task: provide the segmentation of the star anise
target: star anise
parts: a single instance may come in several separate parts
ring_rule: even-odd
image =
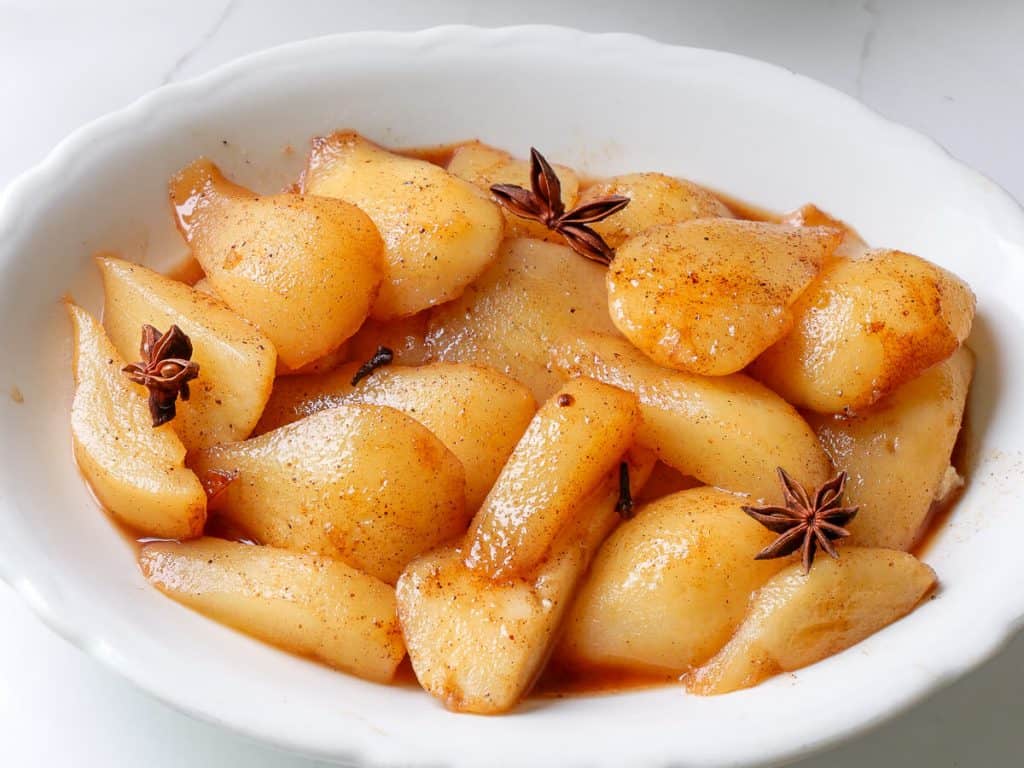
[[[571,248],[584,257],[608,265],[614,256],[614,251],[599,234],[587,225],[600,221],[621,210],[630,202],[630,198],[616,195],[596,200],[566,211],[562,200],[560,182],[553,168],[535,148],[531,148],[530,182],[531,190],[512,184],[497,184],[490,187],[491,191],[502,205],[512,213],[520,217],[536,221],[563,236]]]
[[[781,534],[774,542],[757,554],[755,559],[770,559],[786,556],[800,549],[805,573],[809,573],[817,546],[834,558],[839,558],[832,541],[851,535],[845,527],[858,511],[858,507],[841,507],[847,474],[844,470],[817,489],[812,500],[803,487],[779,466],[778,472],[782,486],[785,506],[742,507],[745,512],[767,528]]]
[[[149,391],[149,406],[154,428],[174,419],[176,412],[176,401],[179,396],[186,402],[189,398],[189,381],[196,378],[199,373],[199,365],[190,360],[193,350],[189,337],[175,324],[165,333],[161,334],[155,327],[143,324],[140,351],[141,360],[127,365],[122,369],[131,381],[145,386]]]

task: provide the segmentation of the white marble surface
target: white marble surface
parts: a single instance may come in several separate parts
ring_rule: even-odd
[[[373,28],[413,29],[443,23],[494,25],[529,22],[566,24],[594,31],[631,31],[669,42],[724,49],[775,62],[849,92],[890,117],[933,136],[956,155],[989,175],[1024,200],[1024,3],[1019,0],[869,0],[863,4],[838,0],[663,2],[521,0],[514,4],[468,0],[341,2],[292,0],[265,4],[256,0],[80,3],[69,0],[0,0],[0,101],[5,119],[0,124],[0,186],[39,160],[65,133],[161,84],[192,76],[249,51],[318,34]],[[221,768],[225,766],[308,768],[316,764],[280,754],[192,720],[157,704],[39,625],[9,589],[0,584],[0,764],[14,768],[42,766],[122,766]],[[999,768],[1024,765],[1024,636],[981,669],[902,716],[833,751],[799,764],[804,768],[906,765],[910,766]]]

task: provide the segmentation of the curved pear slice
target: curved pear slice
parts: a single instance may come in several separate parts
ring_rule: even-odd
[[[144,388],[129,381],[121,370],[126,364],[105,334],[101,325],[88,312],[69,302],[67,308],[74,328],[74,352],[73,365],[76,387],[71,413],[74,452],[78,465],[100,503],[114,516],[142,535],[179,539],[201,534],[206,516],[206,495],[196,475],[184,467],[185,448],[169,423],[154,429]]]
[[[391,153],[353,132],[340,132],[324,138],[315,138],[303,182],[306,193],[347,200],[367,213],[379,230],[385,242],[385,280],[371,312],[374,318],[383,320],[406,316],[458,297],[467,285],[479,276],[493,259],[503,235],[503,218],[497,206],[475,187],[428,162]]]
[[[804,575],[802,563],[795,563],[777,574],[756,592],[743,623],[729,642],[711,659],[691,676],[687,686],[693,692],[706,695],[720,694],[752,686],[773,675],[798,669],[845,650],[909,613],[936,585],[936,577],[931,568],[907,553],[885,549],[841,547],[839,560],[817,557],[809,574]]]
[[[460,536],[467,527],[470,514],[464,506],[464,469],[455,455],[423,425],[393,408],[372,405],[350,404],[333,407],[249,440],[213,446],[190,456],[190,464],[202,477],[210,470],[239,473],[218,498],[218,513],[262,544],[337,557],[358,569],[393,585],[405,564],[421,552]]]
[[[524,386],[490,368],[468,364],[436,363],[418,367],[390,366],[378,370],[355,385],[351,382],[361,363],[350,363],[326,375],[293,377],[277,381],[257,430],[262,433],[339,404],[360,403],[388,406],[405,413],[428,428],[460,459],[466,471],[466,505],[474,512],[483,501],[536,411],[536,402]]]
[[[950,489],[962,481],[949,461],[963,420],[964,408],[974,368],[973,354],[964,346],[950,357],[899,388],[867,411],[847,416],[808,413],[807,417],[836,468],[850,473],[844,496],[844,505],[859,507],[857,517],[850,522],[851,542],[863,546],[910,550],[920,537],[934,503],[941,502]]]
[[[190,542],[156,542],[143,546],[138,560],[146,579],[169,597],[211,618],[286,650],[315,658],[344,671],[378,682],[389,682],[406,653],[397,617],[394,590],[389,585],[328,557],[299,554],[272,547],[248,545],[209,537]]]
[[[776,503],[782,500],[775,468],[782,466],[808,488],[824,483],[832,473],[829,461],[811,428],[794,408],[765,386],[741,373],[713,378],[668,370],[655,364],[622,338],[582,333],[559,344],[553,356],[554,366],[568,375],[586,376],[637,394],[643,419],[637,433],[637,442],[655,451],[660,459],[683,474],[698,478],[702,482]]]
[[[495,368],[528,386],[538,402],[542,402],[560,387],[564,377],[550,366],[550,352],[557,341],[589,330],[618,335],[608,313],[603,267],[578,255],[567,246],[530,239],[516,239],[503,242],[498,259],[460,298],[432,311],[427,341],[433,359],[482,364]]]
[[[843,231],[821,227],[795,227],[770,223],[719,218],[700,219],[652,228],[626,241],[618,250],[606,276],[610,314],[618,329],[651,359],[663,366],[704,375],[725,375],[739,371],[787,333],[795,320],[790,308],[843,239]]]
[[[692,182],[658,173],[649,172],[621,175],[598,181],[586,187],[580,197],[579,204],[584,205],[609,196],[618,195],[630,198],[630,203],[623,209],[604,220],[590,225],[611,247],[616,248],[630,238],[655,226],[675,223],[701,218],[732,218],[732,211],[710,191]]]
[[[200,365],[201,377],[192,384],[190,400],[178,404],[172,425],[189,451],[219,443],[245,439],[254,428],[270,395],[274,379],[276,353],[270,339],[224,304],[202,292],[140,266],[116,258],[102,257],[96,259],[103,278],[106,297],[103,322],[111,341],[125,359],[136,360],[142,324],[148,324],[163,330],[176,323],[190,338],[194,348],[193,359]]]
[[[491,186],[495,184],[511,184],[531,189],[529,161],[515,158],[507,152],[479,142],[467,142],[455,150],[447,166],[448,172],[473,184],[489,195]],[[564,239],[541,223],[519,217],[503,209],[507,237],[529,237],[563,243]],[[555,164],[554,168],[561,184],[561,199],[567,211],[575,207],[579,194],[580,182],[577,174],[571,168]]]
[[[863,410],[921,373],[950,356],[970,334],[977,301],[969,286],[956,275],[915,255],[896,250],[870,250],[853,258],[832,260],[792,308],[796,321],[792,331],[759,357],[750,372],[795,405],[826,414]]]
[[[743,512],[743,498],[717,489],[702,487],[676,493],[641,507],[635,518],[620,525],[602,546],[568,616],[558,655],[562,661],[582,669],[597,666],[679,674],[706,661],[725,644],[743,619],[750,594],[788,564],[782,560],[755,560],[752,556],[778,537]]]
[[[178,227],[202,266],[213,289],[224,302],[271,338],[284,365],[295,370],[333,351],[358,330],[375,298],[382,276],[382,241],[372,221],[355,206],[336,200],[293,194],[260,196],[227,180],[213,163],[201,158],[177,174],[170,183],[170,197],[176,213]]]

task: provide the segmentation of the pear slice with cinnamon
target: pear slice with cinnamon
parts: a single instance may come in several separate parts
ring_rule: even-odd
[[[334,351],[360,328],[376,296],[383,273],[381,238],[372,221],[355,206],[339,200],[293,194],[261,196],[228,180],[212,162],[201,158],[178,173],[170,183],[170,197],[176,213],[178,226],[216,293],[231,308],[262,330],[273,342],[283,364],[290,369],[299,368]]]
[[[68,302],[67,307],[74,329],[74,350],[73,367],[76,387],[71,413],[71,425],[75,458],[82,473],[99,501],[107,511],[140,534],[165,538],[182,539],[200,535],[206,518],[206,497],[198,477],[184,466],[185,448],[170,424],[154,427],[144,388],[130,381],[123,371],[125,363],[97,320],[80,307]]]
[[[458,297],[469,283],[476,279],[493,259],[503,235],[503,219],[497,205],[473,185],[428,162],[391,153],[353,132],[341,132],[315,139],[303,182],[306,193],[343,199],[358,206],[372,218],[385,241],[385,279],[371,314],[376,319],[383,320],[407,316]]]
[[[273,386],[276,354],[270,339],[220,301],[199,290],[135,264],[111,257],[99,257],[97,261],[104,283],[105,295],[104,328],[123,357],[133,359],[139,344],[139,330],[145,323],[163,329],[177,324],[190,338],[194,349],[193,360],[198,363],[203,375],[192,383],[190,400],[179,404],[173,426],[187,448],[192,450],[247,437],[259,419]]]

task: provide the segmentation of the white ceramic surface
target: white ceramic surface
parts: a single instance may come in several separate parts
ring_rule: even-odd
[[[551,28],[443,28],[413,35],[373,33],[316,40],[253,56],[190,83],[166,88],[72,136],[34,171],[8,188],[0,205],[0,332],[9,368],[26,401],[0,400],[0,572],[51,625],[155,695],[187,711],[266,740],[308,753],[384,764],[477,765],[751,765],[807,752],[879,720],[986,658],[1007,638],[1024,614],[1024,565],[1012,552],[1024,525],[1012,502],[1022,459],[1024,410],[1009,395],[1021,388],[1024,354],[1019,347],[1024,216],[998,188],[950,159],[932,143],[869,112],[849,98],[786,71],[731,55],[662,46],[629,35],[592,36]],[[972,341],[980,361],[971,407],[976,463],[966,497],[928,556],[944,584],[938,596],[909,617],[838,657],[742,693],[714,699],[691,698],[673,689],[598,698],[532,702],[511,717],[480,718],[448,714],[418,691],[373,686],[286,656],[193,615],[148,589],[134,567],[131,548],[94,509],[70,461],[65,407],[70,399],[67,329],[57,301],[66,291],[96,310],[100,292],[88,258],[98,248],[114,248],[147,264],[167,265],[182,253],[163,198],[168,174],[198,153],[207,153],[245,183],[271,190],[292,177],[309,135],[346,125],[388,143],[430,143],[471,135],[517,149],[535,143],[552,156],[598,174],[651,167],[694,178],[758,203],[784,209],[811,199],[856,224],[870,241],[917,252],[964,275],[978,293],[980,311]]]

